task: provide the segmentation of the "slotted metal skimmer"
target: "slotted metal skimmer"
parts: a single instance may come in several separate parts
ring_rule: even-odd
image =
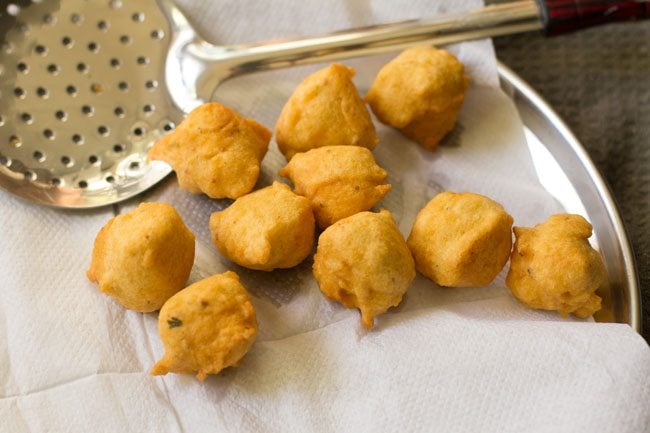
[[[146,152],[155,140],[182,120],[184,114],[211,97],[220,82],[237,74],[393,51],[427,41],[440,44],[540,28],[539,11],[533,0],[497,5],[429,21],[421,20],[378,26],[314,38],[240,46],[214,46],[201,38],[170,0],[40,0],[0,1],[0,187],[34,202],[63,207],[95,207],[124,200],[154,185],[172,170],[162,162],[147,163]]]

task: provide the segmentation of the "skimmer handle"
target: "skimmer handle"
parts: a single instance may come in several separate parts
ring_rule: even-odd
[[[220,66],[227,65],[227,70],[217,74],[219,80],[241,74],[291,66],[331,61],[395,51],[419,44],[428,43],[439,45],[533,30],[542,29],[542,23],[537,5],[534,0],[520,0],[516,1],[490,5],[485,7],[430,19],[420,19],[355,29],[314,37],[232,46],[216,46],[206,43],[195,44],[190,50],[197,59]]]
[[[544,24],[545,34],[550,35],[557,35],[584,28],[613,22],[645,19],[650,17],[650,1],[646,0],[625,1],[611,0],[537,0]]]

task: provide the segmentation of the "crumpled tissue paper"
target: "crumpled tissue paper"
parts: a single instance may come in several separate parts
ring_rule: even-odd
[[[149,376],[148,370],[164,351],[157,332],[157,315],[126,311],[85,279],[95,234],[113,214],[112,208],[89,211],[56,210],[30,205],[0,191],[1,246],[0,251],[0,432],[84,431],[105,432],[304,432],[308,431],[581,432],[650,432],[650,351],[644,340],[626,325],[594,323],[565,319],[554,313],[528,310],[515,301],[504,286],[504,272],[487,288],[443,289],[418,276],[401,305],[379,318],[373,331],[363,330],[358,314],[324,298],[311,275],[311,257],[294,269],[265,273],[243,269],[222,258],[209,243],[209,214],[229,204],[180,191],[173,176],[141,197],[118,207],[128,211],[140,200],[158,200],[173,203],[197,237],[197,257],[191,281],[232,268],[252,293],[261,329],[256,343],[241,365],[200,382],[190,375]],[[436,153],[428,153],[390,128],[377,123],[380,143],[375,152],[379,164],[387,169],[393,189],[380,205],[392,212],[406,236],[418,210],[435,194],[444,190],[479,192],[501,202],[519,225],[533,225],[564,209],[538,183],[515,107],[499,89],[495,58],[490,41],[475,41],[448,47],[465,63],[472,82],[457,128]],[[209,39],[225,44],[322,33],[352,27],[428,16],[480,6],[479,0],[429,1],[277,1],[230,0],[207,2],[179,0],[179,4]],[[214,98],[272,128],[284,102],[301,79],[320,65],[236,78],[222,85]],[[379,69],[392,55],[345,61],[357,70],[356,83],[363,94]],[[284,162],[274,143],[264,162],[260,186],[269,185]]]

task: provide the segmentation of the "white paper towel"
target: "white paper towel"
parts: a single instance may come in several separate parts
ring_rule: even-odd
[[[650,349],[628,326],[587,323],[526,309],[513,300],[500,277],[486,289],[441,289],[419,276],[401,306],[380,317],[373,332],[362,330],[357,313],[325,300],[311,277],[310,260],[291,270],[263,273],[243,269],[220,257],[209,243],[208,221],[210,212],[228,204],[181,191],[172,177],[144,197],[174,204],[197,236],[197,256],[192,280],[232,268],[253,294],[260,325],[259,339],[241,366],[200,383],[192,376],[151,377],[147,371],[163,351],[156,329],[156,315],[126,311],[85,280],[94,236],[113,213],[109,210],[85,212],[58,211],[30,205],[0,192],[0,273],[0,432],[70,431],[123,432],[361,431],[628,432],[650,431]],[[538,185],[514,107],[497,88],[495,61],[490,42],[480,41],[450,47],[467,65],[473,81],[456,131],[436,153],[427,153],[391,129],[377,125],[381,142],[375,153],[380,165],[387,168],[393,189],[382,205],[393,211],[403,232],[407,233],[417,210],[441,189],[481,192],[504,204],[520,226],[534,224],[562,208]],[[178,1],[203,32],[216,42],[231,43],[325,32],[343,28],[425,16],[479,5],[479,1],[275,1],[262,3],[251,0],[208,2]],[[288,95],[313,66],[235,79],[220,88],[215,97],[271,127]],[[356,83],[363,92],[390,55],[346,62],[357,69]],[[265,160],[260,185],[269,184],[284,162],[274,145]],[[121,206],[126,211],[137,203]]]

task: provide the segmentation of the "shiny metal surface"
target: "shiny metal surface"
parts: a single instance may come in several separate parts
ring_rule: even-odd
[[[2,45],[0,54],[0,185],[10,191],[37,202],[66,207],[93,207],[128,198],[154,183],[170,171],[166,165],[147,166],[145,154],[150,143],[181,119],[182,115],[171,102],[164,87],[164,72],[162,68],[170,42],[170,27],[155,2],[89,1],[47,1],[40,2],[12,2],[14,10],[2,3],[0,22]]]
[[[552,196],[562,204],[566,211],[583,215],[593,224],[594,234],[591,240],[598,248],[604,258],[608,272],[610,285],[608,293],[599,293],[603,298],[603,309],[594,315],[596,321],[605,322],[626,323],[641,333],[641,306],[637,273],[630,244],[615,203],[607,186],[585,150],[566,125],[543,99],[519,77],[500,63],[499,72],[502,88],[513,100],[524,124],[527,142],[540,182]]]
[[[525,0],[473,10],[430,20],[416,20],[346,31],[313,38],[234,46],[215,46],[202,39],[171,0],[46,0],[0,0],[0,187],[29,200],[48,205],[83,208],[102,206],[126,199],[152,186],[170,172],[170,167],[162,163],[147,164],[146,151],[159,136],[179,122],[184,114],[211,97],[219,83],[235,75],[305,64],[337,60],[398,50],[421,43],[443,44],[542,28],[535,0]]]

